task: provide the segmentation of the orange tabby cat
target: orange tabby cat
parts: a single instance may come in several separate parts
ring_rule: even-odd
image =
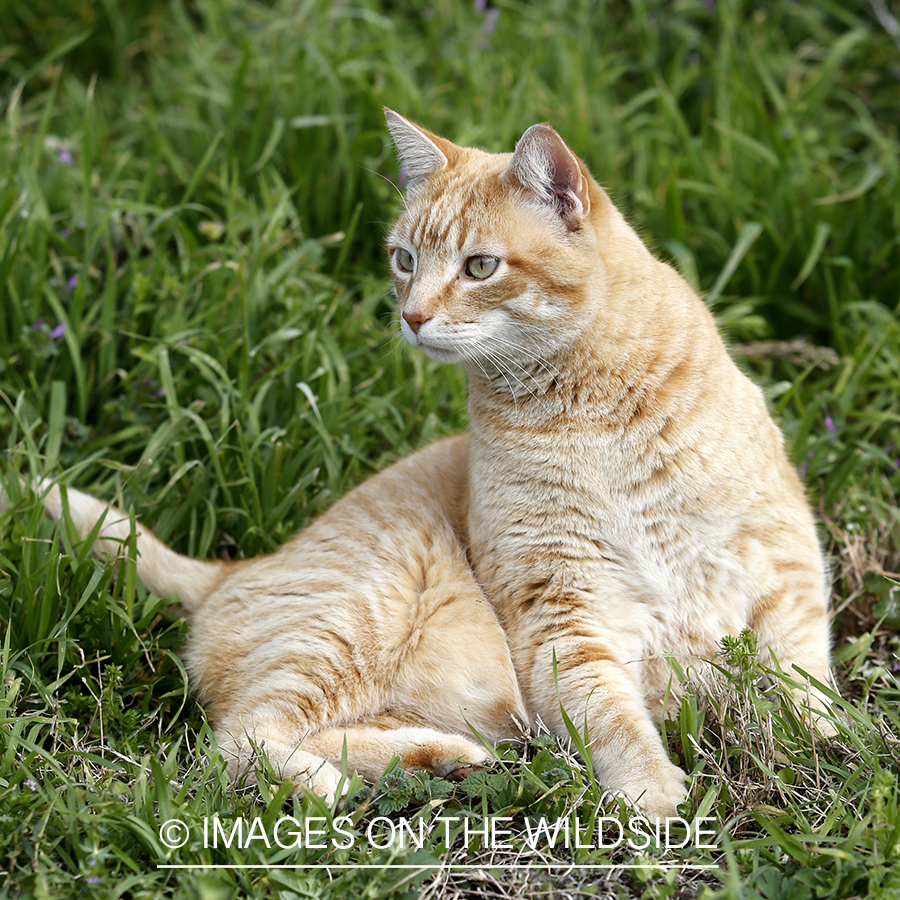
[[[660,717],[672,674],[661,653],[711,659],[722,636],[752,628],[789,674],[794,663],[824,682],[829,678],[828,583],[813,517],[761,393],[732,363],[705,305],[672,268],[654,259],[581,162],[550,127],[537,124],[526,131],[512,154],[494,155],[455,146],[387,110],[387,123],[409,177],[407,203],[388,240],[404,336],[437,360],[459,363],[469,372],[469,557],[477,579],[500,616],[528,711],[564,735],[560,702],[576,722],[587,722],[594,768],[603,783],[629,795],[649,814],[670,814],[685,795],[683,772],[670,762],[651,718]],[[828,704],[814,693],[815,707]]]
[[[436,359],[459,363],[469,372],[471,435],[442,440],[361,485],[275,554],[233,564],[181,558],[138,525],[138,573],[151,591],[180,597],[192,620],[187,663],[233,773],[249,765],[261,745],[280,774],[333,798],[345,739],[350,768],[375,779],[395,753],[408,766],[449,773],[489,758],[470,736],[469,723],[492,741],[516,734],[516,722],[543,721],[565,735],[560,705],[588,728],[593,766],[606,787],[623,792],[650,816],[669,816],[685,795],[683,772],[669,761],[655,724],[672,676],[660,653],[710,659],[721,637],[752,626],[786,669],[795,663],[826,681],[829,661],[825,569],[809,507],[759,392],[733,365],[703,304],[673,270],[652,257],[578,159],[548,125],[529,128],[512,154],[494,155],[455,146],[387,110],[388,126],[408,174],[407,203],[388,240],[405,337]],[[71,488],[66,494],[72,519],[83,536],[105,515],[98,551],[116,554],[131,528],[123,513]],[[60,490],[41,486],[49,514],[62,516]]]

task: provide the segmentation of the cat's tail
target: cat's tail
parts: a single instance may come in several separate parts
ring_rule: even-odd
[[[119,509],[73,488],[66,488],[65,492],[70,519],[82,538],[87,538],[98,523],[102,523],[90,552],[96,556],[107,554],[115,559],[127,555],[128,539],[135,533],[137,553],[136,559],[137,573],[148,590],[162,597],[176,595],[189,613],[198,610],[225,574],[227,563],[191,559],[175,552],[142,525],[137,522],[133,533],[130,516]],[[34,489],[40,496],[47,515],[57,523],[63,519],[63,499],[60,487],[45,480],[37,483]],[[4,491],[0,487],[0,512],[10,506]]]

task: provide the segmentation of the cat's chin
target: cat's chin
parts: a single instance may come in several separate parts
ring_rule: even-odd
[[[419,334],[414,333],[404,322],[401,327],[402,333],[408,343],[422,351],[431,358],[442,363],[461,363],[463,358],[456,349],[431,342]]]
[[[428,356],[436,361],[443,363],[458,364],[463,360],[458,353],[451,349],[433,346],[420,342],[417,346]]]

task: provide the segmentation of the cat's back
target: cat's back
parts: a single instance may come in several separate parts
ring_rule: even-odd
[[[217,597],[240,593],[249,583],[257,588],[269,580],[275,582],[308,579],[318,567],[337,576],[343,573],[355,581],[361,564],[369,567],[368,577],[376,582],[395,579],[398,570],[409,571],[413,558],[433,556],[437,544],[445,554],[451,546],[465,541],[468,510],[468,434],[462,434],[434,442],[361,483],[294,536],[276,552],[233,564],[207,605],[215,609]]]

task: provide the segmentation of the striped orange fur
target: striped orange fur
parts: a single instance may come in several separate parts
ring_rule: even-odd
[[[387,110],[388,126],[408,174],[406,206],[387,239],[405,338],[436,359],[464,366],[470,378],[470,433],[433,444],[362,484],[273,555],[234,563],[187,560],[138,525],[138,573],[150,591],[179,597],[192,621],[186,663],[234,775],[250,767],[260,746],[281,775],[331,798],[337,793],[344,742],[350,767],[374,780],[396,753],[406,766],[448,774],[489,759],[469,727],[493,741],[518,734],[518,724],[541,721],[565,735],[562,709],[588,728],[593,766],[606,787],[625,793],[648,816],[668,816],[685,796],[684,773],[669,760],[656,726],[673,676],[664,653],[701,661],[716,656],[721,638],[751,626],[785,670],[796,664],[825,682],[829,675],[827,577],[812,515],[760,392],[732,363],[705,306],[674,270],[653,258],[581,162],[548,125],[532,126],[511,154],[494,155],[452,144]],[[103,519],[95,551],[117,554],[132,530],[127,515],[71,488],[66,493],[71,519],[84,537]],[[61,489],[38,486],[51,517],[64,515]],[[811,691],[812,706],[821,711],[827,701]]]
[[[587,722],[595,771],[609,787],[622,791],[653,816],[671,814],[685,795],[683,772],[669,761],[652,719],[660,717],[673,673],[661,654],[706,660],[716,655],[721,637],[751,627],[788,673],[795,663],[823,682],[829,679],[828,581],[813,517],[760,391],[732,362],[705,305],[673,269],[653,257],[582,163],[548,125],[535,125],[524,134],[513,154],[494,155],[456,146],[387,110],[388,125],[410,177],[406,206],[388,240],[404,335],[435,359],[460,364],[468,371],[470,426],[468,556],[479,583],[500,615],[528,711],[564,734],[560,703],[576,722]],[[827,702],[812,692],[813,706]]]

